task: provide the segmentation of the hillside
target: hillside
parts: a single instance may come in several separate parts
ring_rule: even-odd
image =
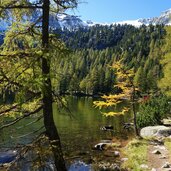
[[[103,26],[97,25],[87,29],[80,29],[76,31],[72,32],[66,30],[60,33],[62,41],[64,40],[68,48],[72,49],[73,53],[67,57],[58,60],[59,65],[56,67],[57,73],[61,73],[58,76],[58,80],[56,83],[56,90],[62,93],[67,92],[79,91],[90,94],[94,94],[105,93],[109,92],[114,91],[113,87],[115,80],[114,72],[109,68],[115,60],[122,59],[128,68],[133,68],[135,72],[135,82],[140,85],[141,90],[144,92],[148,92],[152,90],[157,91],[157,80],[161,77],[162,73],[162,69],[159,61],[161,57],[161,46],[163,42],[163,39],[166,33],[164,28],[162,25],[152,26],[154,25],[147,26],[143,25],[138,28],[128,25],[123,25]]]

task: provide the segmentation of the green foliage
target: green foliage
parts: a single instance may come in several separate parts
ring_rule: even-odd
[[[161,80],[159,82],[159,86],[164,93],[169,96],[171,96],[171,78],[170,80],[171,76],[171,61],[170,63],[171,55],[171,43],[170,39],[171,35],[171,27],[166,27],[167,33],[165,37],[165,42],[162,48],[164,53],[164,55],[162,59],[161,58],[161,62],[163,69],[163,76]]]
[[[135,84],[139,86],[140,90],[144,92],[157,91],[157,82],[161,76],[161,65],[159,61],[161,57],[162,52],[160,48],[163,42],[163,38],[165,34],[165,30],[163,26],[141,26],[139,29],[129,25],[125,25],[101,26],[97,25],[88,29],[79,29],[76,31],[71,32],[67,30],[61,31],[55,31],[63,34],[60,36],[62,40],[64,40],[68,47],[74,51],[67,59],[65,58],[59,59],[58,62],[60,64],[60,68],[57,68],[56,72],[58,73],[58,81],[56,84],[56,90],[59,92],[64,92],[69,90],[71,93],[75,88],[75,91],[82,92],[88,94],[99,94],[110,93],[114,91],[113,84],[115,84],[115,76],[109,68],[114,62],[122,58],[124,65],[128,67],[128,69],[133,69],[135,74]],[[73,82],[73,76],[77,78],[77,82]]]
[[[169,116],[170,109],[171,105],[170,106],[169,100],[166,96],[162,95],[158,96],[154,96],[150,98],[150,99],[145,102],[140,103],[139,112],[137,115],[137,124],[139,128],[146,127],[144,126],[149,126],[161,124],[161,121],[164,117]]]
[[[136,119],[135,103],[136,103],[135,97],[137,89],[139,88],[135,86],[133,80],[134,76],[134,72],[133,69],[129,69],[123,65],[122,60],[118,61],[114,61],[116,62],[112,65],[112,69],[116,70],[115,71],[116,79],[116,85],[114,86],[116,90],[117,93],[112,94],[108,95],[103,95],[101,101],[95,101],[93,102],[95,106],[95,107],[99,107],[99,109],[102,109],[104,107],[111,107],[115,106],[119,104],[124,100],[122,99],[126,99],[129,101],[130,105],[132,108],[134,120],[134,126],[136,135],[139,136],[139,133],[137,128]],[[115,112],[114,110],[107,112],[101,112],[106,116],[112,116],[119,115],[123,115],[128,112],[130,108],[129,107],[125,107],[119,112]]]
[[[115,106],[120,103],[122,102],[122,100],[126,98],[127,99],[131,100],[132,96],[133,88],[132,81],[133,75],[134,75],[132,70],[127,70],[120,61],[113,63],[112,69],[115,70],[115,73],[117,77],[117,82],[115,86],[115,88],[120,92],[116,94],[104,95],[102,97],[103,100],[101,101],[95,101],[93,102],[95,106],[100,108],[101,109],[104,107],[108,107]],[[120,112],[115,112],[113,111],[102,113],[106,116],[112,116],[116,115],[125,114],[127,111],[128,113],[129,108],[124,107]]]
[[[165,145],[169,152],[169,155],[171,155],[171,142],[170,138],[166,138],[168,139],[165,139],[164,145]]]

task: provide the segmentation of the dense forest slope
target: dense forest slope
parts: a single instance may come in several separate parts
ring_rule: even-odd
[[[147,26],[143,25],[139,28],[129,25],[114,25],[108,26],[97,25],[87,28],[81,28],[76,31],[72,32],[64,29],[63,31],[57,31],[58,35],[62,35],[60,37],[66,44],[68,48],[72,50],[71,54],[65,57],[61,58],[57,60],[58,66],[55,67],[57,80],[53,81],[57,92],[63,93],[70,92],[83,92],[88,94],[92,94],[107,93],[113,91],[114,81],[115,83],[115,77],[114,72],[109,68],[115,60],[123,59],[125,65],[129,68],[133,68],[135,72],[135,77],[134,79],[135,83],[139,84],[140,88],[144,93],[157,90],[157,81],[162,75],[162,69],[159,61],[162,55],[162,51],[161,49],[163,42],[164,37],[166,33],[165,29],[163,25],[157,25],[155,26],[151,25]]]

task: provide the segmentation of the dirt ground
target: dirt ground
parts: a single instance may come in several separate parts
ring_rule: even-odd
[[[169,155],[169,153],[167,149],[164,145],[158,144],[150,144],[148,148],[148,156],[147,154],[148,165],[147,163],[148,167],[152,170],[150,171],[171,171],[171,159]],[[170,168],[163,168],[164,165],[167,165],[168,164]]]

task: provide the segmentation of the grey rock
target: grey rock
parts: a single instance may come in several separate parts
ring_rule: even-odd
[[[107,145],[111,145],[111,143],[99,143],[95,145],[93,149],[98,150],[105,150],[105,148]]]
[[[114,151],[114,155],[115,157],[119,157],[120,156],[120,152],[118,151]]]
[[[158,146],[153,146],[156,148],[162,150],[166,150],[166,147],[163,145],[156,145]]]
[[[141,164],[140,167],[142,169],[148,169],[148,165],[144,164]]]
[[[112,140],[101,140],[100,143],[112,143]]]
[[[153,167],[151,171],[156,171],[158,170],[154,168]]]
[[[167,126],[171,126],[171,118],[166,118],[162,120],[163,125]]]
[[[119,171],[121,170],[119,166],[115,163],[112,164],[108,162],[107,163],[103,162],[104,163],[101,163],[97,166],[99,166],[99,170],[101,171],[105,171],[106,169],[106,171],[110,170]]]
[[[150,126],[142,128],[140,132],[140,136],[144,138],[151,137],[167,137],[171,135],[171,127],[168,127],[160,125],[158,126]]]
[[[128,160],[128,158],[121,158],[121,162],[124,162]]]
[[[167,162],[161,167],[164,168],[170,168],[170,164]]]

